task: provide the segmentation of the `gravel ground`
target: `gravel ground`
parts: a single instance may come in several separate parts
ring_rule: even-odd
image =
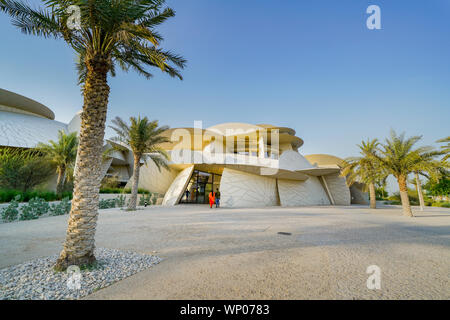
[[[262,208],[211,209],[207,206],[187,206],[165,207],[158,206],[132,212],[115,209],[102,210],[99,216],[96,237],[96,246],[135,251],[145,254],[156,254],[163,259],[160,263],[95,292],[82,299],[450,299],[450,208],[427,208],[422,212],[413,207],[415,218],[402,217],[401,206],[382,206],[374,211],[364,206],[338,206],[282,208],[278,207]],[[68,215],[30,221],[15,222],[0,225],[0,269],[26,261],[59,253],[65,237]],[[369,276],[366,271],[371,264],[381,268],[381,290],[369,290],[365,284]]]
[[[116,282],[159,263],[161,259],[155,256],[128,251],[122,251],[110,249],[99,248],[94,251],[97,258],[97,266],[89,270],[82,270],[78,289],[75,285],[76,281],[68,282],[71,274],[66,272],[54,272],[53,267],[58,255],[45,258],[41,258],[0,270],[0,299],[41,300],[79,299],[102,288],[106,287]],[[76,275],[71,279],[77,279]]]

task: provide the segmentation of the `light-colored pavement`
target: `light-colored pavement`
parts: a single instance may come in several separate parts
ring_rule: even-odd
[[[96,238],[98,247],[133,250],[144,253],[154,252],[165,260],[160,264],[99,291],[87,297],[93,299],[358,299],[450,299],[450,209],[428,207],[425,212],[414,211],[419,217],[411,218],[402,217],[400,208],[386,207],[382,209],[372,210],[360,206],[342,207],[263,208],[259,209],[210,209],[205,206],[178,206],[173,208],[154,207],[130,213],[116,209],[101,210]],[[63,216],[0,225],[0,268],[59,252],[64,239],[67,216]],[[366,268],[370,265],[378,265],[381,269],[381,290],[368,290]],[[286,232],[292,235],[281,235],[277,232]]]

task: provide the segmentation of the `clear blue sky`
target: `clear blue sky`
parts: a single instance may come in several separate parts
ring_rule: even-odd
[[[384,139],[390,128],[412,135],[424,135],[423,144],[429,144],[450,134],[450,0],[417,1],[303,0],[168,0],[168,4],[177,11],[177,16],[159,29],[166,39],[162,46],[183,55],[189,61],[182,82],[155,71],[155,77],[149,81],[132,73],[119,75],[110,80],[111,89],[109,119],[115,116],[126,118],[133,115],[146,115],[172,127],[193,126],[193,120],[203,120],[205,127],[224,122],[268,123],[294,128],[305,143],[300,151],[304,154],[327,153],[343,157],[354,155],[358,152],[356,144],[369,137]],[[49,40],[23,35],[11,25],[8,17],[0,13],[0,32],[2,43],[0,54],[0,87],[28,96],[47,105],[55,112],[57,120],[68,122],[82,104],[80,90],[77,86],[73,52],[61,41]],[[371,3],[381,7],[382,30],[371,31],[366,28],[366,9]]]

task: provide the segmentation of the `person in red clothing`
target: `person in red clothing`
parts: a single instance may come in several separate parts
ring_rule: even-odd
[[[209,200],[210,208],[213,208],[213,204],[215,204],[215,192],[211,191],[209,194]]]

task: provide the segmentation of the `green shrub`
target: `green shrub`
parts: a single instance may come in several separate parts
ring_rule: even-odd
[[[117,175],[112,175],[114,176],[105,176],[102,180],[101,185],[101,189],[119,189],[120,183]]]
[[[53,166],[43,157],[37,152],[32,150],[28,150],[8,148],[0,148],[0,188],[27,191],[32,189],[50,178],[54,172]]]
[[[4,222],[5,221],[10,222],[16,220],[18,216],[19,212],[18,208],[19,206],[20,197],[18,194],[9,204],[7,207],[1,209],[0,212],[1,216]]]
[[[119,188],[101,188],[100,191],[101,194],[118,194],[123,192],[123,189]]]
[[[55,216],[63,215],[69,213],[71,209],[71,202],[69,198],[64,198],[57,204],[52,204],[50,207],[50,215]]]
[[[47,201],[56,201],[61,200],[65,198],[69,198],[71,200],[73,196],[72,192],[68,191],[63,192],[60,194],[59,195],[52,191],[34,191],[36,196],[42,198]],[[24,195],[26,196],[30,197],[29,198],[24,201],[26,201],[30,198],[31,198],[32,194],[28,195]]]
[[[450,194],[450,176],[447,175],[449,174],[444,174],[444,176],[437,182],[430,180],[423,186],[426,191],[431,195],[437,196],[448,195]]]
[[[38,219],[41,215],[45,214],[49,211],[50,207],[49,205],[44,199],[40,198],[32,198],[26,205],[22,206],[21,211],[22,211],[21,215],[19,219],[22,220],[27,220]]]
[[[437,207],[441,207],[450,208],[450,202],[434,202],[432,205],[432,206]]]
[[[138,188],[138,194],[150,194],[150,191],[147,190],[142,188]],[[131,194],[131,189],[129,188],[124,188],[122,193]]]
[[[19,220],[25,221],[26,220],[34,220],[40,218],[34,212],[30,210],[25,210],[27,211],[22,211],[21,216],[20,214]]]
[[[121,193],[126,194],[131,194],[131,189],[129,188],[101,188],[100,191],[100,193],[105,194],[117,194]],[[147,194],[151,193],[149,191],[145,189],[139,188],[138,191],[139,194]]]
[[[417,191],[413,189],[408,189],[408,194],[410,205],[419,205],[420,203],[418,197]],[[397,193],[393,193],[389,198],[388,196],[388,200],[392,201],[401,203],[400,193],[399,192],[395,192]]]
[[[55,192],[49,191],[28,191],[24,192],[16,190],[6,189],[2,189],[4,190],[0,190],[0,203],[4,203],[9,202],[14,199],[19,194],[23,202],[27,202],[31,199],[36,198],[41,198],[49,202],[54,201],[60,200],[66,198],[72,199],[72,192],[68,191],[64,192],[60,195],[56,194]]]
[[[12,199],[13,201],[15,197],[20,196],[22,200],[23,198],[23,192],[22,192],[15,190],[6,189],[4,190],[0,190],[0,202],[4,202],[3,203],[7,202],[11,202]]]
[[[152,199],[152,204],[155,205],[156,205],[158,197],[159,196],[158,193],[155,193]]]
[[[125,206],[125,203],[126,199],[125,195],[121,195],[116,198],[115,197],[116,205],[117,207],[121,208]]]
[[[99,202],[99,209],[102,209],[115,208],[116,204],[116,199],[101,199]]]
[[[140,197],[139,202],[139,206],[144,206],[146,201],[147,205],[148,205],[152,203],[151,200],[152,193],[147,193],[149,194],[145,194]]]

